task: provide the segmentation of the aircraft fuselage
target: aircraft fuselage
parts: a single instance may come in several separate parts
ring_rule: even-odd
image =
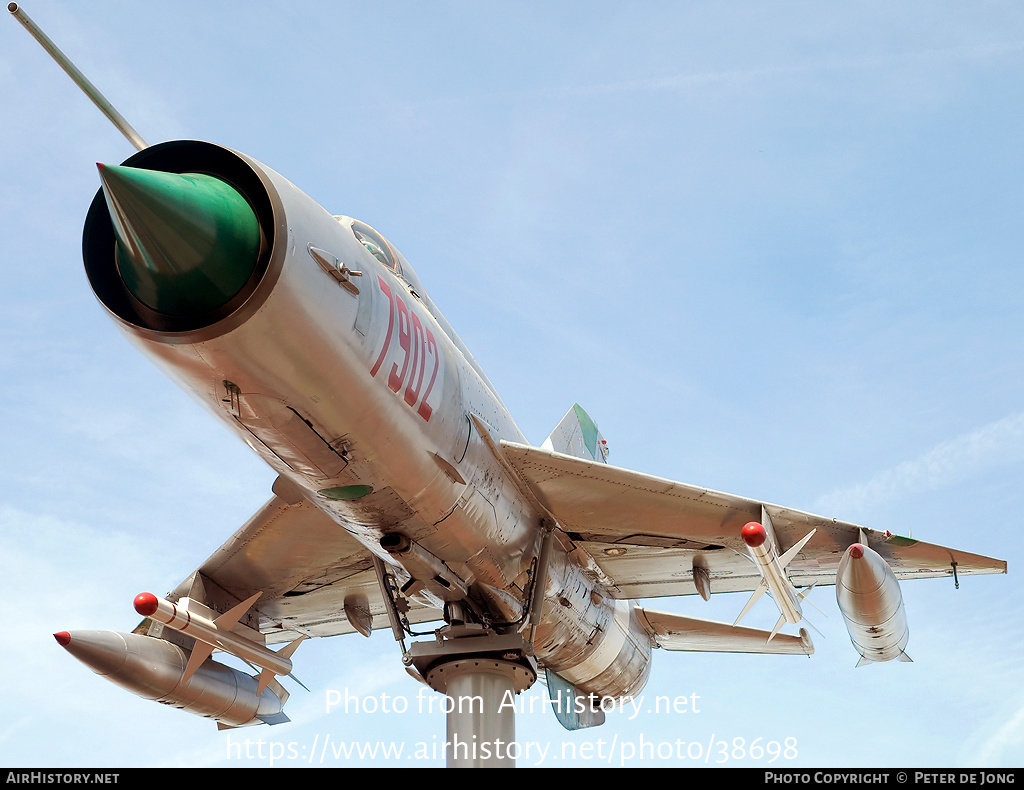
[[[380,539],[396,532],[421,546],[468,586],[473,609],[488,623],[510,623],[523,618],[531,571],[540,548],[542,513],[525,497],[492,448],[499,440],[525,441],[504,405],[461,341],[429,300],[407,261],[371,228],[347,217],[334,217],[274,171],[242,155],[205,143],[173,142],[146,149],[125,162],[128,166],[179,173],[200,172],[220,177],[244,194],[259,218],[262,236],[260,259],[244,289],[223,308],[169,317],[155,314],[124,288],[115,257],[110,217],[101,194],[90,211],[85,240],[86,268],[98,297],[133,343],[241,438],[274,469],[378,557],[394,566]],[[651,644],[630,603],[608,597],[567,546],[556,541],[548,568],[543,617],[534,642],[538,659],[586,693],[615,697],[637,693],[646,681]],[[417,593],[441,606],[445,590],[429,584]],[[274,619],[273,602],[259,607],[263,616]]]

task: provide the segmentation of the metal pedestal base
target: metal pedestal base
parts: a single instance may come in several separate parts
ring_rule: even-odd
[[[431,688],[447,695],[447,767],[515,767],[515,730],[514,701],[516,695],[532,686],[537,677],[537,662],[525,651],[525,643],[520,635],[467,635],[459,629],[448,629],[451,637],[432,642],[420,642],[412,645],[407,658]]]

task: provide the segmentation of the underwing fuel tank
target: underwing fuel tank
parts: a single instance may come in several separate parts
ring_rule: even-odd
[[[873,662],[885,662],[894,659],[909,662],[905,649],[909,639],[909,631],[899,583],[890,567],[878,553],[863,544],[855,543],[848,548],[838,567],[836,579],[836,593],[838,606],[844,618],[852,643],[861,657],[857,667]]]
[[[139,696],[216,720],[222,727],[236,727],[263,723],[274,724],[289,721],[282,711],[289,693],[275,680],[257,695],[257,680],[242,672],[209,659],[186,681],[182,681],[189,659],[189,651],[165,640],[137,634],[98,630],[58,632],[54,637],[67,651],[98,674]]]

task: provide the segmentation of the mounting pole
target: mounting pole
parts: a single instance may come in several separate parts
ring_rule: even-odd
[[[412,663],[429,686],[446,695],[445,708],[447,719],[446,765],[450,768],[473,767],[514,767],[518,745],[515,741],[515,696],[529,688],[537,679],[537,662],[526,651],[526,644],[520,634],[498,635],[484,631],[480,626],[465,625],[440,628],[437,640],[412,644],[409,653]]]
[[[92,83],[33,21],[15,1],[8,4],[9,11],[41,45],[89,98],[139,152],[149,145]]]

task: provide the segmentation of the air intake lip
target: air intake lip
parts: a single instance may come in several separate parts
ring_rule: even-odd
[[[149,285],[123,277],[121,268],[126,265],[124,236],[115,225],[104,189],[98,191],[90,207],[83,232],[83,257],[88,278],[96,296],[109,311],[126,323],[156,333],[188,333],[218,324],[234,314],[253,297],[266,279],[275,280],[280,267],[272,264],[278,220],[284,213],[269,184],[253,162],[228,149],[201,141],[173,141],[148,148],[127,159],[121,168],[108,168],[123,173],[127,167],[152,172],[154,181],[163,181],[161,174],[190,174],[202,179],[211,176],[239,197],[255,218],[257,238],[248,232],[248,241],[234,247],[229,256],[240,250],[255,259],[255,263],[225,264],[230,274],[227,285],[206,293],[197,292],[194,300],[158,300]]]

